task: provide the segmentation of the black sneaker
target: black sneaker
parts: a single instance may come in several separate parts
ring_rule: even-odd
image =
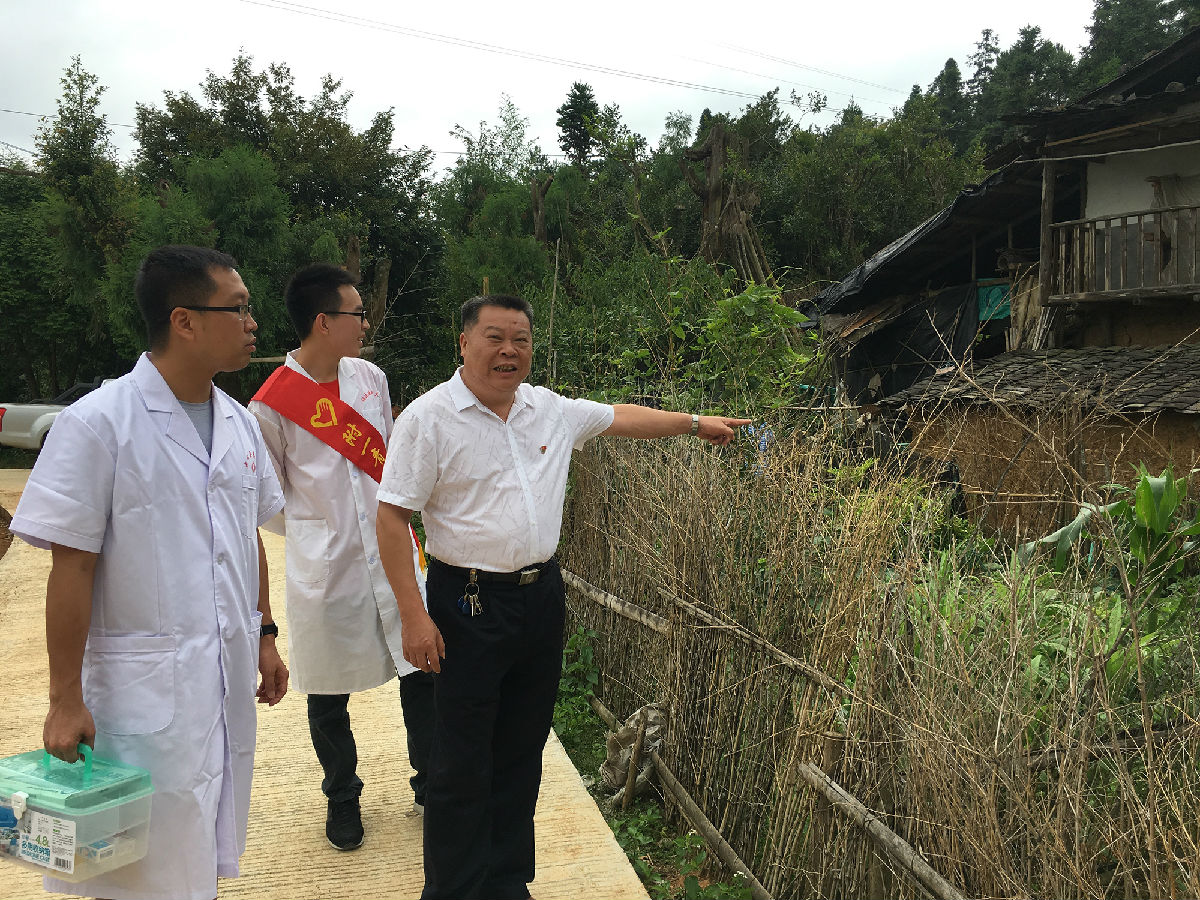
[[[326,828],[327,839],[334,848],[341,851],[355,850],[363,844],[364,830],[362,825],[359,798],[344,801],[328,801]]]

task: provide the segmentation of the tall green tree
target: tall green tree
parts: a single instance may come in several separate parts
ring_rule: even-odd
[[[1200,0],[1167,0],[1166,5],[1170,15],[1170,24],[1172,37],[1177,37],[1191,29],[1200,26]]]
[[[595,140],[592,134],[600,109],[590,85],[575,81],[571,87],[566,100],[557,110],[558,117],[556,123],[560,133],[558,140],[559,145],[570,161],[581,170],[586,170],[588,159],[595,145]]]
[[[1122,69],[1139,62],[1148,54],[1161,49],[1170,41],[1173,11],[1165,0],[1095,0],[1091,24],[1087,27],[1090,39],[1081,56],[1079,80],[1081,88],[1086,91],[1099,86],[1116,77]]]
[[[968,57],[968,61],[972,67],[972,74],[966,85],[966,93],[972,104],[977,103],[985,87],[993,75],[1000,52],[998,37],[992,29],[984,29],[975,47],[975,52]]]
[[[465,299],[481,292],[486,278],[490,293],[527,293],[548,278],[554,269],[545,247],[535,239],[530,183],[547,175],[552,169],[538,145],[527,137],[528,121],[507,95],[502,95],[496,125],[481,121],[475,132],[457,124],[451,134],[463,143],[465,150],[445,177],[433,189],[430,200],[446,247],[438,282],[440,300],[429,310],[440,322],[439,366],[453,366],[455,350],[444,341],[453,335],[454,312]]]
[[[200,206],[212,214],[220,248],[233,250],[240,261],[251,253],[274,258],[270,266],[260,263],[252,267],[264,279],[257,302],[270,322],[270,302],[283,320],[279,304],[288,271],[313,260],[336,261],[362,272],[364,293],[376,328],[373,341],[384,353],[375,360],[386,368],[402,365],[392,353],[402,346],[415,353],[426,343],[420,311],[433,292],[442,245],[429,213],[431,152],[425,147],[413,152],[397,150],[393,110],[378,111],[364,130],[355,129],[348,120],[351,95],[334,76],[325,76],[313,97],[299,96],[291,69],[280,63],[257,70],[250,56],[239,54],[227,75],[209,73],[197,96],[165,92],[161,106],[139,104],[137,112],[138,172],[145,190],[164,183],[193,192],[203,185],[223,193],[235,175],[263,185],[263,192],[244,196],[246,209],[221,213],[200,197]],[[255,234],[249,208],[265,203],[271,207],[260,227],[276,222],[276,209],[286,209],[287,229],[271,231],[264,246]],[[221,220],[235,214],[247,220],[240,224]],[[197,162],[213,163],[197,170]]]
[[[106,306],[111,337],[117,351],[130,360],[147,347],[145,328],[134,298],[134,285],[137,268],[142,260],[153,248],[167,244],[188,244],[214,248],[218,236],[216,226],[203,212],[196,198],[182,188],[163,184],[153,193],[144,193],[139,197],[136,224],[123,252],[108,263],[102,290]]]
[[[793,203],[782,219],[776,240],[781,261],[799,269],[805,280],[818,282],[842,278],[849,270],[950,202],[968,182],[977,181],[982,174],[978,153],[959,156],[944,134],[934,98],[917,91],[893,119],[870,118],[857,105],[846,106],[838,120],[813,138],[790,142],[782,175]]]
[[[979,94],[975,110],[976,122],[984,145],[993,148],[1012,138],[1016,132],[1014,126],[1005,122],[1005,118],[1056,105],[1069,99],[1075,88],[1075,61],[1073,56],[1059,44],[1043,38],[1039,27],[1030,25],[1021,29],[1017,40],[997,56],[994,70]]]
[[[72,332],[76,323],[70,321],[68,312],[48,290],[58,277],[55,249],[46,231],[42,210],[45,200],[45,188],[39,173],[16,157],[0,157],[0,316],[1,328],[0,354],[7,362],[0,370],[0,395],[6,399],[27,400],[50,393],[46,357],[41,351],[47,338],[55,341],[55,335]]]
[[[942,70],[930,85],[928,93],[934,102],[936,111],[950,142],[958,153],[965,152],[970,141],[970,106],[966,95],[960,69],[955,59],[951,58],[945,62]]]
[[[108,374],[121,365],[113,356],[102,288],[108,262],[121,254],[137,221],[136,185],[119,168],[111,143],[111,133],[104,116],[98,112],[99,101],[105,89],[75,56],[63,77],[57,115],[36,137],[37,163],[46,192],[42,209],[43,223],[53,248],[55,279],[45,286],[66,315],[39,338],[48,393],[59,393],[81,375]]]

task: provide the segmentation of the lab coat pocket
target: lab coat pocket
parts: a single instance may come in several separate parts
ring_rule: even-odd
[[[286,527],[286,573],[289,584],[320,585],[327,581],[329,566],[327,555],[330,541],[329,529],[325,519],[288,519]]]
[[[87,643],[83,685],[85,698],[99,730],[116,735],[149,734],[164,730],[173,721],[176,706],[175,685],[176,644],[173,636],[104,636],[90,635]]]
[[[250,539],[256,538],[258,519],[258,479],[256,475],[243,475],[241,479],[242,483],[240,513],[239,517],[242,524],[243,536]]]

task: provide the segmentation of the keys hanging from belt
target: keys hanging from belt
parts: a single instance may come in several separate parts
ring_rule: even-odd
[[[474,567],[469,572],[469,580],[464,589],[464,594],[456,601],[461,614],[472,616],[480,615],[483,611],[479,595],[479,585],[477,579],[477,571]]]

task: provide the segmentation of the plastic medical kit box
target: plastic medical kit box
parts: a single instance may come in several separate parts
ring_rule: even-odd
[[[0,861],[6,860],[68,882],[83,881],[141,859],[146,853],[149,833],[152,786],[148,770],[92,757],[90,748],[80,744],[81,762],[69,765],[42,751],[33,751],[0,760]]]

